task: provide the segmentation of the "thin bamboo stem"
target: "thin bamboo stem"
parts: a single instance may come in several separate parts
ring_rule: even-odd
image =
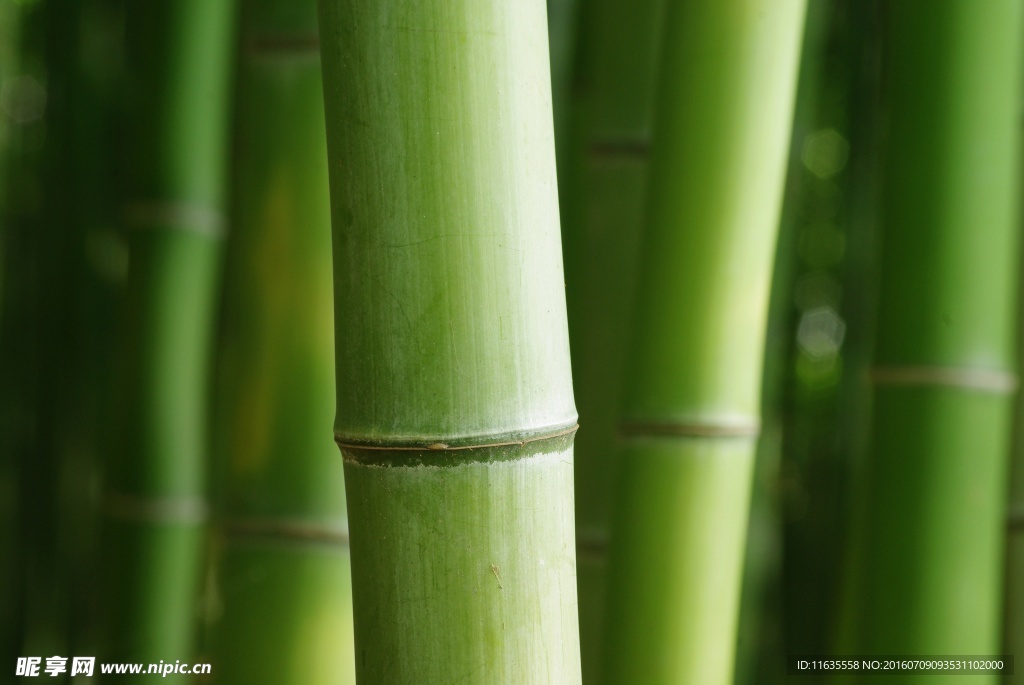
[[[773,255],[780,209],[804,15],[803,0],[739,0],[722,3],[673,3],[668,6],[653,143],[647,229],[642,250],[635,331],[626,386],[624,421],[625,442],[611,552],[607,683],[691,683],[718,685],[731,682],[742,563],[754,453],[758,431],[763,346]]]
[[[334,237],[338,412],[334,429],[344,457],[351,541],[358,682],[410,684],[459,682],[579,683],[572,493],[572,430],[577,422],[572,397],[557,208],[546,22],[543,0],[470,0],[379,3],[362,0],[320,0],[320,21],[331,176]]]
[[[206,506],[204,499],[205,424],[208,354],[220,244],[226,153],[225,136],[234,12],[232,0],[153,0],[127,4],[127,47],[126,120],[131,124],[124,175],[129,179],[124,215],[131,257],[123,312],[119,376],[112,409],[117,424],[114,448],[106,465],[104,504],[104,644],[99,656],[104,661],[151,662],[189,659]]]
[[[662,0],[627,3],[612,1],[587,2],[583,7],[577,71],[573,85],[569,143],[559,140],[560,149],[569,151],[559,161],[566,263],[566,282],[574,384],[583,430],[576,442],[576,513],[582,673],[585,683],[600,683],[603,661],[610,511],[620,446],[618,427],[646,189],[656,77],[664,4]]]

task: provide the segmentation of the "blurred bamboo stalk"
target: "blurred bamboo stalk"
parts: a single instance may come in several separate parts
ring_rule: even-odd
[[[21,124],[12,114],[14,102],[11,94],[20,75],[25,49],[23,31],[25,8],[13,0],[0,0],[0,93],[7,93],[0,111],[0,548],[8,551],[0,557],[0,606],[8,607],[0,616],[0,661],[11,664],[21,653],[23,604],[22,581],[23,536],[20,515],[23,497],[19,481],[24,468],[26,443],[25,362],[13,363],[23,349],[22,343],[28,335],[11,333],[22,329],[25,321],[18,318],[31,308],[17,277],[25,267],[25,260],[18,249],[27,232],[19,229],[17,180],[24,178],[22,165]],[[20,260],[12,260],[10,254],[19,254]]]
[[[695,683],[723,685],[731,682],[742,562],[754,453],[759,425],[759,404],[766,314],[788,146],[805,7],[803,0],[733,0],[720,3],[671,3],[668,8],[654,132],[648,214],[636,303],[636,324],[627,379],[623,431],[626,442],[621,469],[619,507],[613,522],[608,622],[607,683]]]
[[[222,614],[213,626],[214,681],[220,683],[295,685],[347,685],[355,682],[347,524],[342,462],[330,436],[334,405],[334,370],[331,239],[325,127],[315,0],[245,0],[242,4],[242,27],[236,124],[232,230],[228,239],[214,435],[221,545],[216,572]]]
[[[47,0],[22,7],[24,37],[21,74],[5,93],[9,98],[6,109],[18,118],[21,155],[16,188],[11,191],[11,203],[19,205],[11,243],[21,262],[10,266],[20,292],[13,293],[6,315],[12,315],[8,336],[22,339],[15,349],[5,350],[6,362],[19,368],[11,374],[22,376],[13,383],[22,406],[18,424],[8,427],[23,441],[14,446],[21,463],[19,482],[20,539],[16,558],[21,565],[20,608],[19,649],[19,653],[60,653],[69,647],[72,589],[64,534],[68,468],[87,448],[77,442],[76,423],[80,416],[81,367],[80,346],[85,337],[76,320],[83,308],[81,229],[75,200],[76,182],[69,152],[75,144],[74,125],[79,103],[76,68],[81,4],[69,0]],[[50,197],[61,197],[64,202],[49,202]]]
[[[577,421],[572,396],[557,204],[547,36],[544,0],[428,0],[412,3],[320,0],[320,20],[331,177],[334,248],[338,411],[334,430],[344,457],[351,541],[358,682],[405,684],[475,682],[575,684],[580,682],[572,498],[572,436]]]
[[[577,436],[575,482],[582,673],[586,684],[601,682],[607,597],[608,529],[620,445],[618,427],[642,225],[664,0],[648,0],[629,4],[613,0],[600,0],[584,4],[578,43],[579,53],[568,116],[570,141],[557,141],[566,154],[559,161],[567,293],[575,394],[584,430]]]
[[[996,654],[1000,647],[1001,580],[1005,523],[1006,471],[1015,376],[1015,315],[1021,51],[1021,2],[911,1],[886,4],[888,22],[883,66],[887,88],[887,119],[881,241],[881,275],[874,367],[869,375],[874,387],[869,475],[870,483],[863,612],[863,650],[893,654]],[[933,683],[997,682],[997,676],[935,676]]]
[[[103,530],[104,592],[104,644],[99,656],[104,661],[148,662],[186,660],[191,654],[200,555],[206,514],[204,494],[207,374],[223,219],[229,81],[235,14],[232,0],[149,0],[127,5],[127,78],[125,83],[128,156],[122,171],[128,185],[124,213],[130,260],[119,344],[120,362],[114,397],[115,444],[106,463]]]

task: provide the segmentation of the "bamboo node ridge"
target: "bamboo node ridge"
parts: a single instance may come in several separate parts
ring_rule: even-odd
[[[1018,504],[1009,506],[1006,523],[1009,530],[1017,532],[1024,530],[1024,505]]]
[[[503,436],[498,436],[491,442],[477,438],[473,444],[451,444],[434,440],[419,442],[412,440],[391,443],[379,442],[362,442],[350,441],[341,436],[335,435],[335,442],[341,449],[383,451],[445,452],[466,451],[491,448],[512,447],[522,447],[528,444],[561,438],[575,433],[579,427],[578,423],[556,431],[539,433],[534,435],[527,435],[517,439],[508,439]]]
[[[912,386],[940,386],[969,389],[999,394],[1007,394],[1016,391],[1019,383],[1017,374],[1008,371],[974,368],[931,366],[890,366],[873,368],[868,371],[868,381],[875,385]]]
[[[203,500],[193,497],[145,497],[113,492],[106,492],[102,505],[103,513],[109,518],[132,521],[146,521],[150,522],[194,524],[202,523],[207,519],[208,507]]]
[[[318,33],[314,31],[308,32],[299,32],[272,34],[258,34],[248,37],[244,42],[246,54],[262,56],[278,54],[289,55],[315,55],[319,61],[320,41]]]
[[[130,203],[124,207],[124,220],[127,226],[137,229],[169,228],[170,229],[196,233],[215,238],[222,238],[225,233],[226,220],[223,213],[214,209],[194,204],[158,201],[139,201]]]
[[[294,542],[306,542],[347,547],[349,543],[349,534],[347,528],[326,526],[310,521],[292,520],[288,521],[261,519],[231,519],[222,523],[221,530],[227,538],[258,538]]]
[[[597,560],[606,559],[609,545],[608,533],[604,530],[595,528],[583,528],[576,531],[576,548],[578,556],[592,558]]]
[[[623,437],[671,437],[694,438],[757,438],[760,434],[760,423],[756,421],[734,422],[696,421],[692,422],[680,421],[629,421],[620,424],[620,432]]]

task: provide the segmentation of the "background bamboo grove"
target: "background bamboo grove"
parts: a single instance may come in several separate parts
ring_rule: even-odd
[[[1018,398],[1023,280],[1020,232],[1024,0],[387,0],[0,0],[0,682],[153,682],[291,685],[553,684],[748,685],[874,682],[864,671],[789,674],[794,656],[1024,657],[1024,405]],[[888,682],[1017,683],[1024,674],[901,675]],[[72,673],[72,657],[96,657],[93,674]],[[140,664],[143,673],[106,673],[111,664]]]

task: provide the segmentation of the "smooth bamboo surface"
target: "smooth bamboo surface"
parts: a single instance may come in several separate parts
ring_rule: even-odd
[[[272,682],[276,685],[344,685],[355,682],[347,524],[342,461],[330,435],[334,409],[334,349],[330,217],[325,129],[315,0],[247,0],[242,3],[238,96],[235,118],[235,156],[231,230],[228,240],[219,358],[214,452],[221,538],[216,586],[223,612],[213,626],[213,679],[218,683]]]
[[[576,418],[572,395],[556,192],[546,18],[543,0],[472,0],[377,3],[364,0],[320,0],[320,21],[331,178],[334,248],[338,410],[334,432],[344,455],[351,541],[357,678],[360,683],[579,683],[571,447]]]
[[[870,485],[863,611],[863,650],[878,653],[943,654],[997,654],[1000,650],[1000,610],[1009,442],[1015,359],[1017,224],[1021,34],[1021,4],[1009,1],[979,3],[962,0],[937,4],[917,1],[888,4],[884,72],[887,95],[878,324],[872,380],[874,392],[869,470]],[[931,677],[934,683],[996,683],[997,676]]]
[[[770,280],[788,146],[805,7],[803,0],[739,0],[717,3],[670,3],[667,11],[651,161],[648,217],[642,252],[622,430],[626,441],[619,485],[619,502],[613,525],[606,659],[608,683],[695,683],[721,685],[731,682],[742,563],[754,453],[758,431],[761,372]]]
[[[206,515],[204,496],[208,362],[223,218],[229,79],[235,17],[231,0],[153,0],[127,4],[127,68],[125,118],[130,124],[123,177],[127,183],[124,215],[130,259],[119,352],[119,375],[112,408],[116,443],[106,464],[104,507],[104,644],[98,656],[103,661],[154,662],[190,659],[202,538]]]
[[[608,530],[620,444],[618,428],[644,209],[657,67],[664,1],[652,0],[628,4],[612,0],[584,4],[577,71],[572,92],[570,144],[559,141],[560,150],[568,150],[568,158],[560,158],[562,205],[569,324],[575,392],[583,428],[576,441],[576,506],[581,655],[584,683],[598,683],[602,672],[604,621],[607,596]]]

